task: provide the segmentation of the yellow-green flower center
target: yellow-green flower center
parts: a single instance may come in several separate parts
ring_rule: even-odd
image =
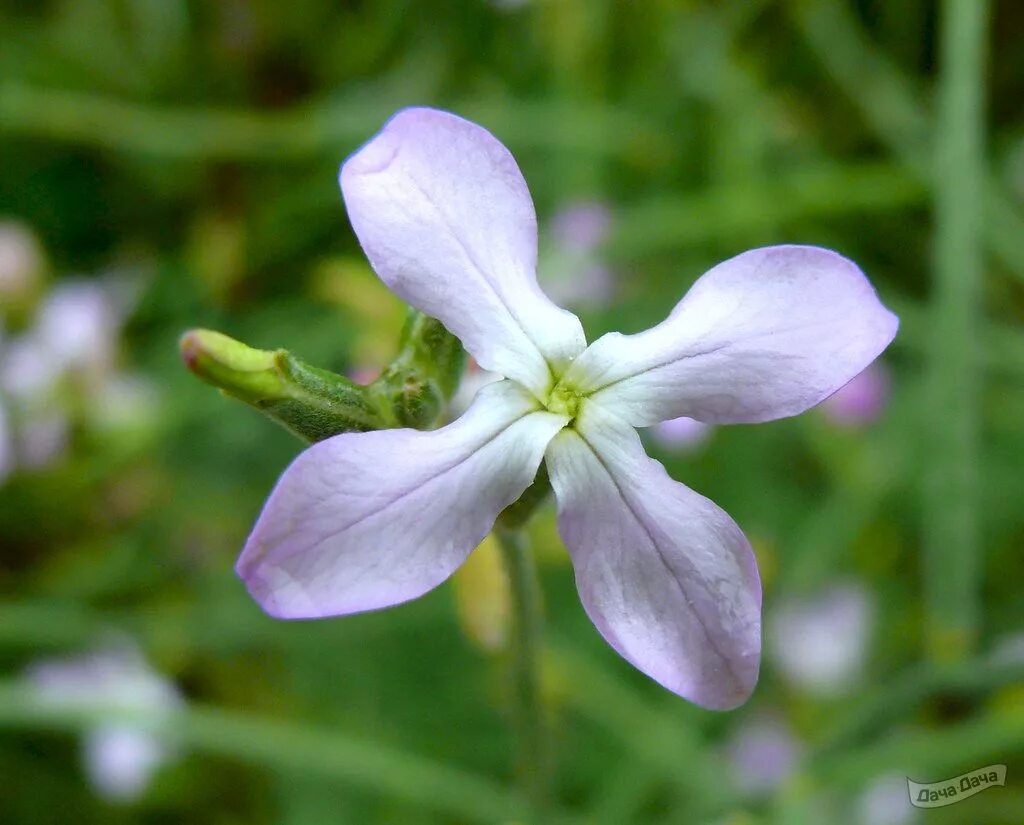
[[[548,410],[554,413],[568,416],[572,420],[579,414],[580,408],[585,396],[577,390],[558,383],[551,392],[546,405]]]

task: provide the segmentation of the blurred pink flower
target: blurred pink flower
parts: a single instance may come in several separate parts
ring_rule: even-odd
[[[657,442],[670,449],[685,452],[697,449],[708,441],[714,429],[711,425],[685,416],[676,418],[661,422],[650,428],[650,432]]]
[[[566,207],[556,213],[552,219],[551,234],[559,246],[566,249],[587,252],[592,252],[607,240],[612,224],[612,212],[605,204],[598,202],[577,202]]]
[[[569,205],[555,214],[552,220],[551,240],[545,246],[539,262],[538,279],[547,296],[555,303],[579,309],[600,309],[608,306],[613,299],[615,290],[615,276],[601,256],[601,247],[607,238],[612,224],[612,212],[604,204],[593,202],[580,202]]]
[[[795,737],[787,724],[775,718],[763,717],[742,723],[735,731],[727,749],[727,756],[737,784],[742,791],[749,793],[761,793],[773,790],[783,784],[797,769],[803,753],[803,746]]]
[[[861,427],[872,423],[881,416],[888,404],[891,393],[891,379],[888,371],[882,362],[876,361],[822,403],[821,410],[835,424],[846,427]]]
[[[671,691],[708,708],[729,709],[745,701],[757,681],[761,641],[761,588],[753,552],[739,526],[718,506],[673,479],[645,453],[636,429],[684,415],[713,423],[754,423],[794,415],[820,402],[870,363],[892,340],[898,324],[855,264],[828,250],[793,245],[752,250],[720,264],[701,277],[663,323],[637,335],[607,334],[588,346],[578,317],[549,301],[536,282],[537,230],[533,202],[513,156],[489,132],[452,114],[428,109],[406,109],[341,167],[341,187],[353,227],[376,273],[400,298],[446,325],[480,366],[505,378],[482,388],[463,416],[436,431],[403,429],[341,434],[308,447],[282,475],[251,534],[235,568],[264,610],[278,618],[315,618],[377,609],[415,599],[445,581],[487,535],[501,511],[521,496],[545,461],[558,506],[559,530],[572,558],[581,601],[600,633],[624,658]]]

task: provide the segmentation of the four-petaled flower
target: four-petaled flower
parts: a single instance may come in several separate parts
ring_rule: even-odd
[[[305,450],[282,476],[254,528],[236,568],[266,612],[281,618],[327,617],[381,608],[416,598],[448,579],[487,534],[501,510],[519,498],[545,460],[557,500],[559,531],[571,554],[582,604],[602,635],[628,661],[670,690],[711,709],[733,708],[747,699],[757,679],[761,642],[761,589],[752,548],[735,522],[712,502],[669,477],[662,465],[646,456],[636,429],[683,415],[711,423],[753,423],[795,415],[822,401],[863,370],[893,340],[898,324],[856,265],[835,253],[815,247],[783,246],[748,251],[713,268],[698,280],[665,321],[638,335],[610,333],[588,346],[578,318],[550,302],[536,282],[537,230],[532,199],[514,158],[488,131],[449,113],[418,107],[401,111],[341,167],[340,183],[352,225],[375,271],[401,299],[443,322],[481,366],[506,378],[483,388],[463,417],[437,431],[392,430],[337,435]]]

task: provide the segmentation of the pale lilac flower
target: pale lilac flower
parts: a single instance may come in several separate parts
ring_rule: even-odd
[[[141,724],[117,718],[99,722],[85,734],[83,744],[83,761],[87,776],[98,793],[115,801],[129,801],[138,797],[144,792],[154,772],[175,756],[175,747],[155,729],[182,705],[182,698],[174,684],[151,668],[136,648],[124,644],[74,658],[49,660],[37,663],[28,670],[27,677],[43,701],[66,707],[82,706],[87,707],[100,706],[140,716]]]
[[[571,205],[556,213],[552,221],[551,241],[545,245],[539,264],[538,279],[546,295],[556,303],[579,309],[600,309],[608,306],[614,297],[615,287],[614,275],[600,254],[600,248],[609,235],[612,223],[612,213],[605,205],[594,202],[579,202]]]
[[[48,294],[37,315],[34,333],[41,345],[66,369],[84,369],[106,372],[112,368],[122,321],[123,311],[118,293],[112,284],[89,280],[68,279],[57,284]]]
[[[899,774],[890,774],[878,778],[872,782],[857,800],[857,815],[856,822],[860,825],[908,825],[919,818],[919,811],[910,804],[908,790],[907,777]]]
[[[727,756],[738,787],[748,793],[761,793],[775,789],[781,785],[795,773],[803,754],[803,747],[786,724],[776,718],[764,717],[743,724],[737,729],[728,746]]]
[[[611,210],[601,202],[576,202],[564,208],[554,215],[552,222],[551,233],[561,247],[582,252],[592,252],[607,240],[613,222]]]
[[[361,385],[368,385],[374,382],[378,378],[381,373],[381,368],[362,365],[358,365],[348,370],[347,377],[354,382]]]
[[[650,428],[650,432],[658,443],[670,449],[685,452],[693,450],[705,444],[713,431],[713,427],[707,423],[685,416],[681,416],[658,423]]]
[[[875,362],[821,404],[821,411],[835,424],[846,427],[855,428],[862,427],[872,423],[879,418],[887,406],[891,392],[891,377],[881,362]]]
[[[753,554],[744,534],[723,509],[669,477],[661,465],[647,457],[635,429],[683,415],[713,423],[753,423],[798,414],[830,395],[877,357],[894,336],[897,325],[857,266],[833,252],[813,247],[785,246],[749,251],[705,273],[664,322],[639,335],[606,334],[588,347],[578,318],[547,300],[536,281],[537,226],[526,183],[510,153],[487,131],[454,115],[426,108],[401,111],[341,168],[341,185],[352,225],[375,271],[400,298],[444,323],[482,367],[506,378],[482,388],[465,414],[444,428],[426,432],[407,429],[341,434],[309,447],[282,476],[254,528],[236,567],[255,599],[273,616],[291,619],[334,616],[390,606],[418,597],[446,580],[488,533],[498,514],[524,492],[545,459],[558,504],[559,529],[572,557],[583,606],[603,636],[628,661],[672,691],[709,708],[731,708],[746,700],[759,669],[761,588]]]
[[[871,600],[863,587],[854,583],[844,583],[830,587],[810,597],[785,600],[776,607],[769,629],[768,647],[769,653],[786,678],[801,689],[823,696],[837,695],[854,689],[861,679],[871,635],[873,615]]]

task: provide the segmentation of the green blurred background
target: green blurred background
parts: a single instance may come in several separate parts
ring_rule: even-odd
[[[373,278],[349,228],[336,184],[337,165],[402,105],[438,105],[484,124],[514,151],[537,202],[544,283],[581,314],[590,340],[609,330],[637,331],[659,321],[708,266],[748,248],[783,241],[827,245],[858,261],[903,325],[882,362],[881,401],[865,416],[819,410],[768,426],[719,428],[697,440],[650,432],[649,448],[677,478],[723,505],[752,537],[765,581],[766,655],[753,700],[732,714],[707,713],[660,689],[607,649],[582,612],[549,506],[531,524],[547,608],[543,687],[557,760],[553,820],[610,823],[1024,823],[1024,329],[1024,5],[1014,0],[720,0],[570,0],[329,3],[325,0],[7,0],[0,5],[0,416],[0,823],[443,823],[524,821],[509,716],[500,583],[485,549],[456,581],[392,611],[314,623],[279,624],[264,616],[232,573],[234,560],[270,486],[302,444],[264,418],[197,381],[180,365],[176,340],[187,327],[211,326],[260,347],[287,347],[314,364],[354,375],[372,374],[391,357],[404,310]],[[1008,765],[1008,784],[939,810],[913,810],[904,780],[933,781],[996,762]],[[565,227],[579,214],[602,215],[596,236],[581,240]],[[117,749],[116,725],[153,734]],[[96,767],[105,740],[115,764]],[[584,271],[603,286],[577,288]]]

